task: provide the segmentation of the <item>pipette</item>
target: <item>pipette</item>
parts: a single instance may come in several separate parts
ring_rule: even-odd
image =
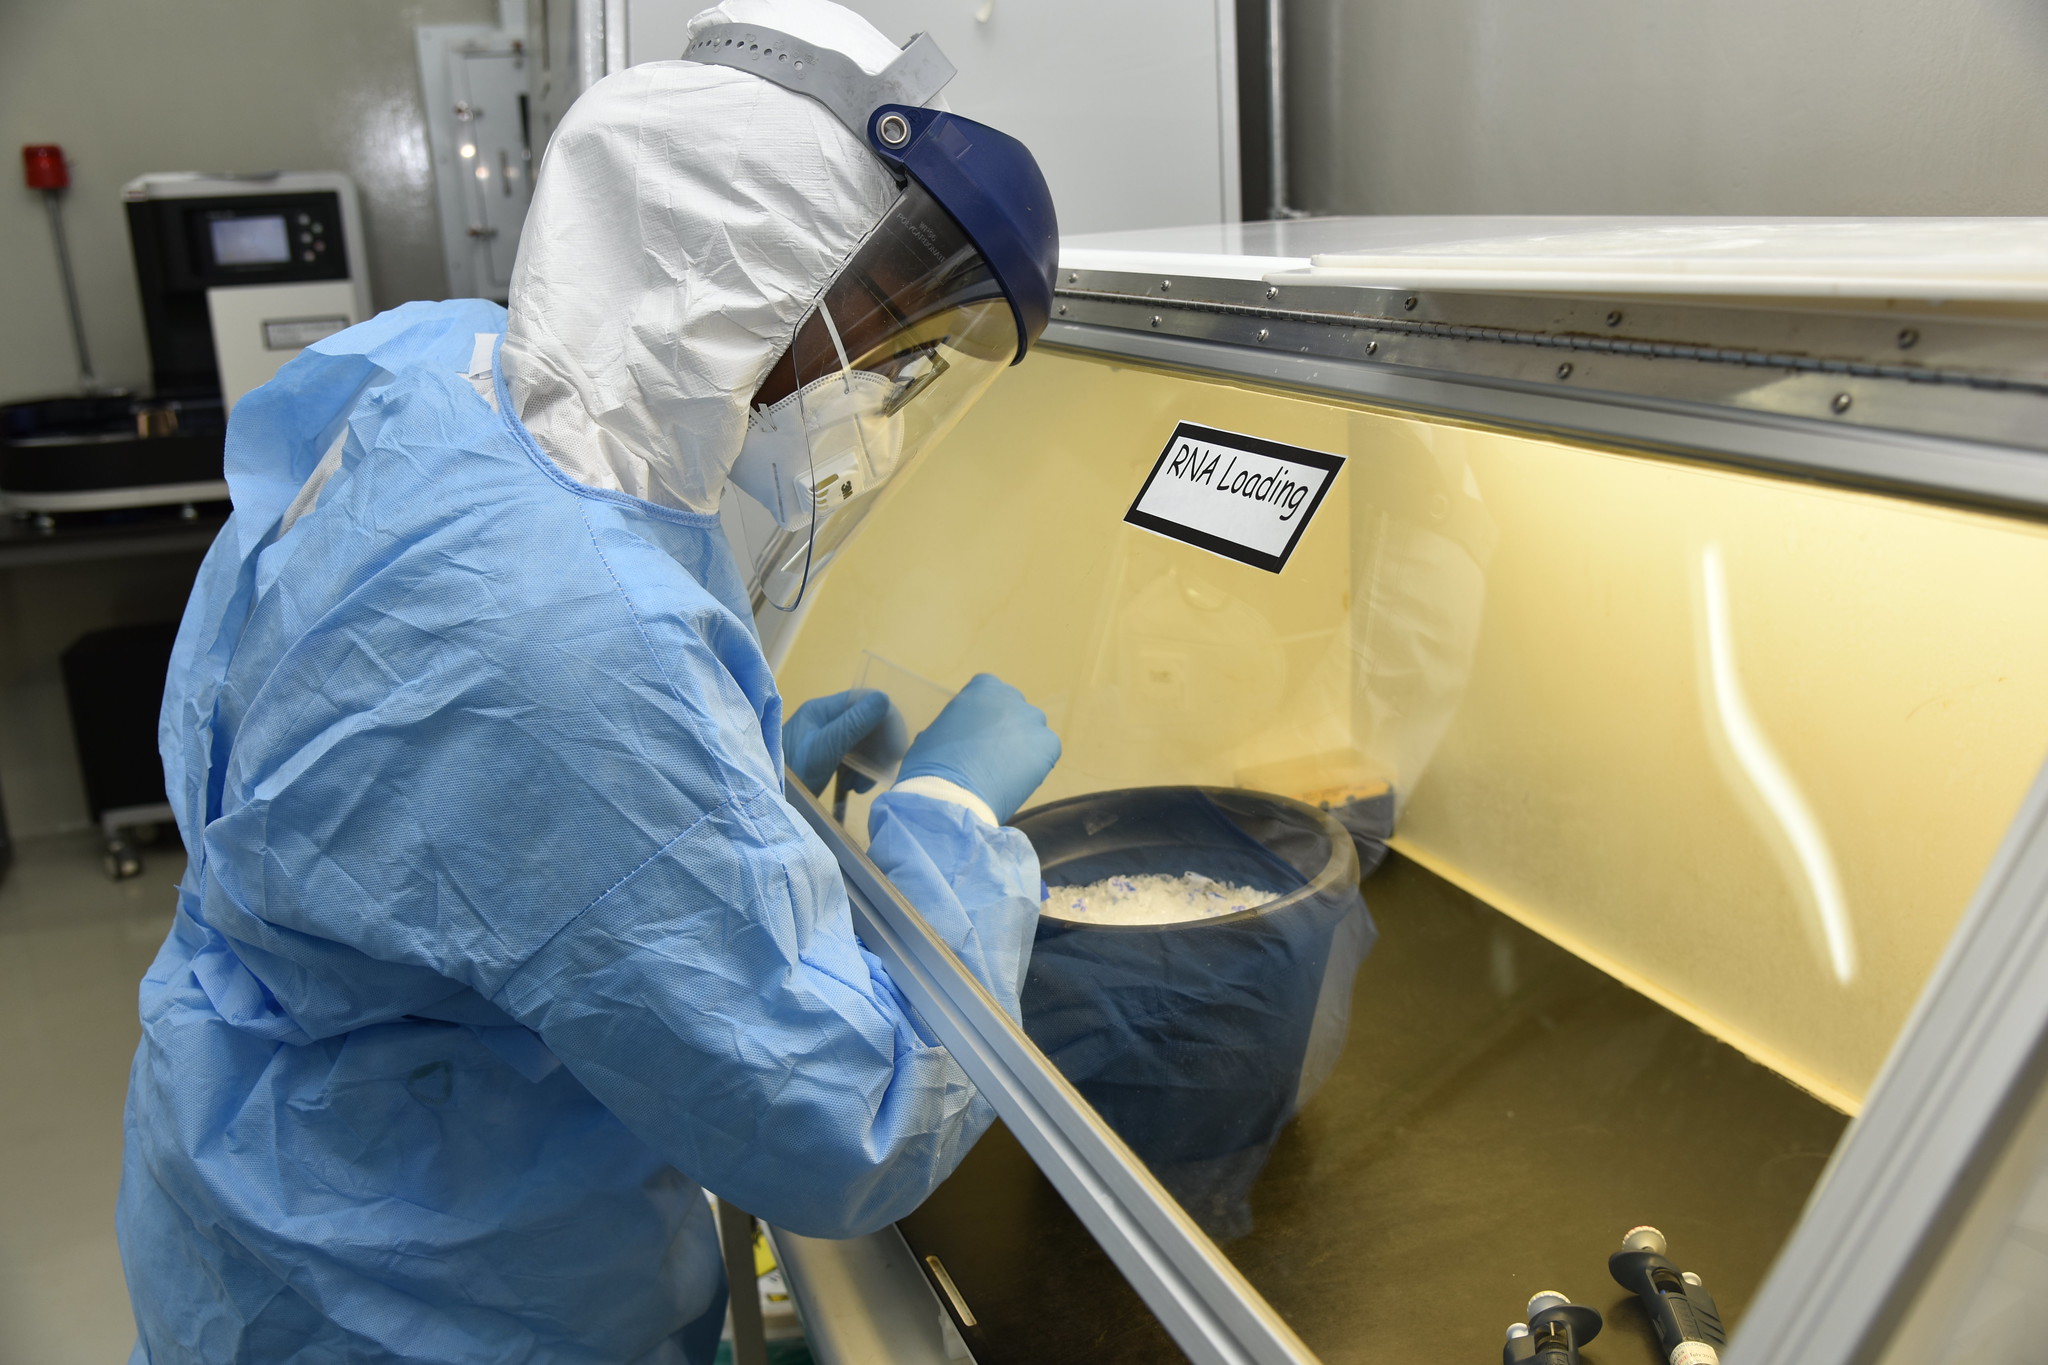
[[[1579,1347],[1597,1336],[1602,1326],[1602,1316],[1593,1308],[1572,1303],[1567,1296],[1556,1291],[1543,1291],[1531,1298],[1527,1306],[1528,1321],[1509,1326],[1503,1350],[1503,1365],[1580,1365]]]
[[[1614,1280],[1637,1296],[1654,1326],[1669,1365],[1719,1365],[1719,1351],[1727,1339],[1716,1304],[1697,1274],[1682,1271],[1666,1257],[1667,1245],[1664,1235],[1655,1227],[1639,1226],[1626,1233],[1620,1250],[1610,1256],[1609,1267]]]

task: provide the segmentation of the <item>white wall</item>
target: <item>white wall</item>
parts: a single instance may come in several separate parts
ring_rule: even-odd
[[[75,164],[65,207],[93,356],[103,381],[138,386],[148,383],[148,362],[119,186],[140,172],[168,170],[339,169],[354,176],[362,193],[374,304],[383,309],[411,298],[441,297],[445,285],[412,37],[416,24],[495,20],[495,0],[176,0],[0,0],[0,150],[8,161],[0,182],[0,239],[8,250],[0,281],[0,401],[72,389],[76,375],[41,195],[23,188],[17,157],[20,143],[60,142]]]
[[[1322,213],[2048,214],[2048,5],[2035,0],[1361,0],[1288,0],[1295,202]]]

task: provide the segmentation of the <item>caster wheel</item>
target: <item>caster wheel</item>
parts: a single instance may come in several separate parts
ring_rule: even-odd
[[[124,880],[140,875],[143,869],[142,859],[125,841],[116,840],[109,843],[102,859],[102,868],[106,875],[112,880]]]

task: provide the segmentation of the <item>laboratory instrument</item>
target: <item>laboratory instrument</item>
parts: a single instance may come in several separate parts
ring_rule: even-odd
[[[306,346],[370,316],[370,302],[359,207],[353,181],[337,172],[274,172],[240,175],[177,172],[140,175],[122,187],[151,358],[153,388],[158,397],[217,396],[230,412],[242,396],[265,381]]]
[[[2035,1059],[2048,1032],[2048,944],[2033,932],[2048,894],[2048,599],[2020,587],[2048,579],[2048,256],[2034,220],[1387,219],[1190,228],[1067,240],[1047,334],[848,542],[779,646],[778,683],[794,699],[839,690],[866,649],[946,686],[990,668],[1042,706],[1067,748],[1042,803],[1155,785],[1248,788],[1321,804],[1381,783],[1396,816],[1390,852],[1365,889],[1380,936],[1358,974],[1347,1047],[1249,1187],[1250,1232],[1216,1238],[1022,1027],[992,1016],[879,900],[877,952],[1004,1118],[939,1195],[898,1226],[911,1269],[937,1255],[974,1316],[981,1365],[1054,1357],[1351,1362],[1417,1350],[1417,1296],[1512,1293],[1593,1267],[1652,1206],[1708,1278],[1733,1362],[1836,1365],[1873,1357],[1896,1321],[1937,1322],[1975,1280],[1955,1229],[2039,1092]],[[1342,457],[1344,468],[1278,574],[1123,521],[1179,423]],[[1559,1192],[1513,1269],[1488,1267],[1498,1212],[1537,1188]],[[1496,1329],[1462,1317],[1423,1328],[1431,1355],[1476,1360],[1502,1349]],[[807,1273],[821,1249],[789,1257],[795,1291],[858,1316]]]
[[[1580,1365],[1579,1347],[1597,1337],[1603,1325],[1601,1315],[1591,1307],[1572,1303],[1567,1296],[1556,1291],[1541,1291],[1527,1302],[1527,1320],[1508,1327],[1502,1353],[1504,1365]]]
[[[230,176],[183,173],[146,174],[125,184],[123,192],[151,362],[151,388],[146,395],[94,395],[33,400],[0,408],[0,496],[6,508],[49,525],[58,515],[166,507],[196,520],[198,506],[227,499],[223,460],[227,415],[238,400],[312,343],[369,316],[370,301],[355,188],[345,175],[322,172]]]
[[[33,399],[0,406],[0,506],[49,530],[58,515],[156,507],[196,522],[200,505],[225,500],[227,487],[222,478],[225,415],[218,398],[205,395],[161,398],[118,393]]]
[[[104,390],[93,369],[60,204],[71,183],[63,149],[51,143],[23,147],[25,177],[30,188],[41,191],[47,210],[80,378],[80,393],[0,404],[0,510],[35,519],[42,530],[53,528],[55,513],[156,504],[190,504],[225,495],[220,479],[222,423],[217,399],[170,397],[160,400]]]
[[[1645,1225],[1630,1229],[1609,1259],[1610,1272],[1616,1282],[1634,1294],[1653,1327],[1669,1365],[1719,1365],[1720,1353],[1727,1340],[1718,1307],[1697,1273],[1681,1270],[1667,1257],[1668,1243],[1660,1229]]]

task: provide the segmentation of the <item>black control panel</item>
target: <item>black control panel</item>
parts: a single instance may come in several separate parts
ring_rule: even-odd
[[[211,287],[347,279],[349,272],[340,197],[332,191],[136,200],[126,206],[152,356],[154,386],[160,396],[219,391],[219,381],[205,291]]]

